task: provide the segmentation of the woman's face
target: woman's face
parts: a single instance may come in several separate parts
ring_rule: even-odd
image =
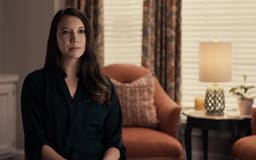
[[[72,59],[77,59],[81,57],[85,51],[86,39],[85,31],[85,27],[80,19],[74,16],[64,16],[60,21],[57,28],[57,41],[59,49],[62,55],[61,57],[67,59],[65,58]]]

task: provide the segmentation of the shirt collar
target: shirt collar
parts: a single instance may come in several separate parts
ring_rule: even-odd
[[[51,74],[49,75],[53,77],[65,79],[67,76],[66,72],[64,70],[60,69],[53,71],[48,71],[48,73]],[[79,72],[78,71],[76,75],[80,80],[82,78],[82,74],[81,70]]]

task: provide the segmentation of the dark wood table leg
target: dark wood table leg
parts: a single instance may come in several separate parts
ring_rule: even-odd
[[[191,148],[191,131],[192,131],[191,127],[187,124],[185,130],[185,142],[186,154],[187,160],[192,160],[192,156],[191,151],[192,153]]]
[[[237,123],[239,122],[234,121],[232,124],[232,142],[234,142],[241,136],[239,135],[240,133],[238,129],[238,124]]]
[[[207,160],[208,158],[208,130],[206,129],[202,129],[202,133],[203,143],[203,148],[204,156],[204,160]]]

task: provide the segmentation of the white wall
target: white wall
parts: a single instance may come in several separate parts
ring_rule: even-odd
[[[47,39],[51,20],[56,10],[63,7],[63,0],[54,0],[56,1],[48,0],[30,0],[2,1],[0,0],[0,45],[0,72],[18,74],[19,76],[19,80],[17,98],[17,148],[23,148],[23,134],[21,118],[20,109],[20,89],[25,76],[25,75],[34,70],[43,66],[45,56]]]

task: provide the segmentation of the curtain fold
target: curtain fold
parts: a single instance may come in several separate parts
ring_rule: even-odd
[[[181,95],[180,91],[181,75],[181,0],[144,0],[143,9],[143,45],[142,62],[142,66],[150,69],[156,76],[160,82],[160,83],[169,96],[173,99],[178,103],[180,103]]]
[[[99,62],[99,63],[102,67],[104,64],[104,29],[103,25],[104,25],[103,6],[103,0],[66,0],[66,7],[72,7],[77,8],[84,12],[86,14],[90,21],[91,27],[92,27],[95,39],[96,47],[96,51]]]

